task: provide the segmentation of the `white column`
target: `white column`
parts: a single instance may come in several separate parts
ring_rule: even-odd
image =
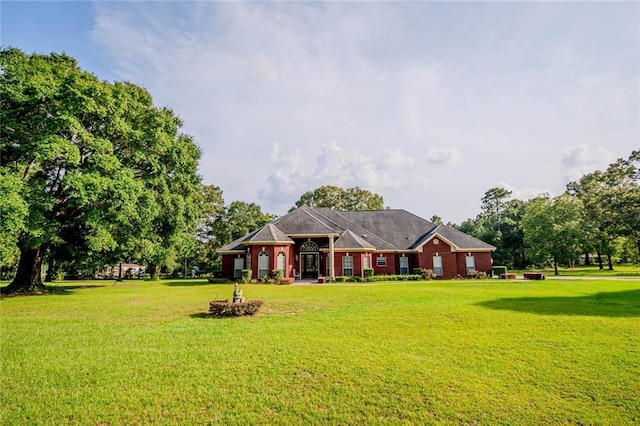
[[[334,257],[334,238],[333,236],[329,236],[329,254],[330,276],[333,280],[335,278]]]

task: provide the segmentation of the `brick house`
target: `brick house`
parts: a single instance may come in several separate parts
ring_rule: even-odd
[[[440,278],[467,277],[474,271],[492,272],[492,252],[496,248],[448,226],[430,222],[404,210],[352,211],[335,211],[328,208],[312,208],[303,206],[219,249],[218,253],[222,255],[222,273],[226,278],[240,279],[242,269],[252,269],[252,278],[259,279],[274,270],[281,270],[284,277],[299,279],[316,279],[322,276],[363,276],[365,268],[372,268],[375,275],[390,274],[409,274],[416,268],[430,269]]]

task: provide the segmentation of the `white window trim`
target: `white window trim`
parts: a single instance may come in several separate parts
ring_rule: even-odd
[[[258,279],[260,279],[269,274],[269,257],[268,252],[264,251],[259,254],[258,259]]]
[[[342,275],[345,276],[353,276],[353,256],[343,256],[342,259]],[[344,266],[347,264],[350,264],[349,267]],[[348,270],[350,270],[350,273],[347,273]]]
[[[467,275],[472,275],[475,270],[476,272],[475,262],[475,258],[472,254],[471,256],[467,256],[465,257],[466,271]]]
[[[433,256],[433,271],[435,276],[442,276],[444,271],[443,270],[442,257],[440,256]],[[439,259],[439,266],[436,266],[436,259]]]

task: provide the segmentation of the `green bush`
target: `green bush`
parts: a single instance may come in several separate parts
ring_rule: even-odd
[[[418,281],[422,279],[422,275],[412,274],[404,274],[400,275],[378,275],[370,277],[368,281],[374,282],[389,281]]]
[[[255,300],[238,303],[233,303],[228,300],[215,300],[210,302],[209,315],[216,317],[228,317],[247,316],[254,315],[264,303],[260,300]]]
[[[493,266],[492,271],[492,275],[495,276],[499,276],[502,274],[506,274],[507,272],[507,267],[505,266]]]
[[[413,272],[413,275],[420,275],[422,280],[431,280],[435,278],[435,275],[431,269],[419,268],[414,268],[412,272]]]
[[[251,281],[252,271],[251,269],[245,269],[241,270],[241,277],[242,283],[244,283],[246,284],[250,282]]]
[[[289,284],[290,282],[286,279],[284,278],[283,271],[281,270],[272,270],[269,274],[265,275],[261,280],[262,283],[267,284]]]
[[[363,282],[363,278],[359,276],[349,276],[351,277],[347,277],[347,282]]]
[[[486,273],[487,272],[474,270],[471,274],[471,277],[475,279],[485,279],[488,277]]]
[[[371,277],[374,276],[374,269],[372,268],[364,268],[363,271],[364,279],[367,280]]]

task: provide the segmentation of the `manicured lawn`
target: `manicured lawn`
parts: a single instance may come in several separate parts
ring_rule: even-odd
[[[560,276],[591,277],[589,278],[606,277],[640,277],[640,267],[632,265],[614,265],[614,270],[611,272],[605,262],[604,270],[600,270],[598,265],[584,266],[577,266],[573,268],[559,267],[558,270]],[[552,267],[547,269],[537,269],[536,271],[544,272],[548,276],[554,276],[554,271]],[[523,270],[513,271],[508,272],[517,272],[518,274],[522,274]]]
[[[63,294],[5,298],[0,301],[1,359],[0,423],[7,425],[40,424],[393,424],[640,424],[640,281],[552,281],[525,282],[479,281],[273,286],[243,285],[245,297],[266,302],[258,317],[227,319],[203,318],[209,300],[230,298],[234,287],[194,281],[176,282],[74,283]]]

